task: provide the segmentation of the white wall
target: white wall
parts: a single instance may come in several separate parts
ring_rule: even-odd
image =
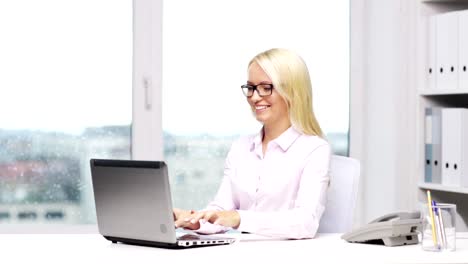
[[[361,177],[360,194],[355,225],[363,224],[382,214],[394,211],[414,209],[416,201],[416,188],[414,171],[416,159],[414,139],[415,122],[415,78],[413,72],[415,60],[414,55],[414,28],[415,4],[410,1],[380,0],[351,0],[351,113],[350,154],[361,161]]]

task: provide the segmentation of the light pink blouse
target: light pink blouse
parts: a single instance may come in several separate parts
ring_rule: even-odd
[[[262,152],[261,132],[256,135],[241,138],[232,145],[225,162],[224,177],[214,200],[209,204],[205,210],[237,210],[242,220],[237,230],[276,237],[295,239],[314,237],[317,231],[320,219],[324,211],[329,180],[329,165],[331,154],[331,149],[329,143],[317,136],[304,135],[293,127],[291,127],[273,141],[269,142],[265,156]],[[205,222],[197,232],[202,233],[219,233],[227,230],[226,228]]]

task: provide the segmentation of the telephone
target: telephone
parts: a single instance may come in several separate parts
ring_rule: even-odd
[[[375,244],[382,244],[386,246],[395,246],[417,244],[418,242],[418,230],[421,230],[423,220],[419,211],[412,212],[400,212],[387,214],[378,218],[359,228],[344,234],[341,238],[349,242]]]

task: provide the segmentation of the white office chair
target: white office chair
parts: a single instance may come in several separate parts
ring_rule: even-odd
[[[341,156],[333,155],[331,159],[330,170],[330,184],[328,192],[326,208],[320,222],[318,233],[344,233],[352,230],[354,208],[356,203],[358,186],[360,175],[360,164],[358,160],[351,158]]]

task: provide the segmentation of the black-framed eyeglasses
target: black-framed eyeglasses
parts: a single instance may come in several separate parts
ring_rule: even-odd
[[[243,92],[246,97],[250,97],[253,96],[255,89],[260,97],[268,96],[272,94],[273,89],[273,85],[271,84],[259,84],[257,85],[245,84],[241,86]]]

